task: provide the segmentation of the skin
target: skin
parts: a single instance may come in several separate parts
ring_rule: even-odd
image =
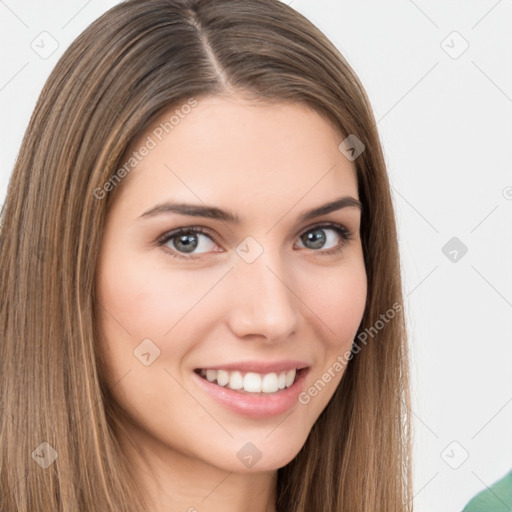
[[[251,419],[228,410],[211,398],[192,378],[194,369],[236,361],[298,359],[311,364],[304,388],[308,389],[351,346],[364,312],[367,283],[359,231],[361,214],[357,207],[348,207],[299,223],[300,213],[344,196],[358,197],[356,166],[337,149],[343,138],[326,119],[304,105],[251,102],[239,96],[217,97],[200,98],[197,105],[136,167],[119,186],[107,218],[97,270],[98,319],[101,333],[100,355],[108,388],[126,415],[121,442],[142,487],[149,493],[152,511],[252,512],[274,512],[276,470],[291,461],[303,446],[311,428],[328,403],[342,377],[342,370],[306,405],[298,404],[282,415],[264,419]],[[218,220],[167,213],[140,219],[142,213],[168,200],[219,207],[239,215],[240,225]],[[209,233],[197,235],[193,259],[172,258],[172,252],[187,256],[178,236],[159,247],[156,241],[177,228],[203,226]],[[263,253],[250,264],[238,255],[236,247],[249,235],[262,246]],[[148,367],[133,355],[143,339],[151,339],[161,353]],[[238,459],[237,452],[249,441],[257,447],[263,457],[249,469]],[[344,226],[352,235],[337,254],[322,254],[343,243],[343,237],[329,227],[318,233],[316,226],[327,222]],[[142,146],[153,128],[171,115],[167,112],[131,145],[128,154]],[[300,236],[311,232],[326,236],[325,244],[315,245]]]

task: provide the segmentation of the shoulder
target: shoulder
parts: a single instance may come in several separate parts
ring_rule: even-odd
[[[463,512],[503,512],[512,510],[512,470],[506,476],[474,497],[466,506],[463,510]]]

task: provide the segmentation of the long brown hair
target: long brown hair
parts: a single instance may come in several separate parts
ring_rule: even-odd
[[[278,471],[276,508],[280,512],[399,512],[412,510],[409,399],[409,371],[396,226],[383,154],[369,100],[356,75],[331,42],[303,16],[278,0],[131,0],[114,7],[87,28],[65,52],[46,83],[35,108],[18,155],[1,218],[0,283],[0,392],[2,411],[0,427],[0,509],[6,512],[105,511],[141,512],[147,508],[116,438],[116,410],[104,381],[97,348],[95,274],[104,223],[113,194],[99,201],[97,191],[119,170],[126,147],[166,109],[202,97],[236,92],[269,101],[305,103],[330,120],[340,133],[340,141],[353,134],[366,146],[356,162],[360,200],[363,204],[361,235],[368,281],[367,305],[359,331],[365,343],[349,362],[341,383],[295,459]],[[375,325],[392,308],[383,328]]]

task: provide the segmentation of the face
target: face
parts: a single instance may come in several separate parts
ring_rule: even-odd
[[[168,134],[161,127],[173,113],[167,112],[133,143],[126,154],[138,151],[137,164],[118,187],[107,218],[98,265],[96,283],[102,364],[107,384],[116,402],[127,414],[126,430],[148,459],[170,457],[240,473],[277,469],[291,461],[304,444],[313,425],[330,400],[343,375],[339,359],[351,347],[364,312],[367,286],[359,229],[361,216],[355,166],[337,149],[343,138],[323,117],[303,105],[251,103],[241,98],[205,97],[183,115]],[[338,205],[317,212],[313,211],[344,198]]]

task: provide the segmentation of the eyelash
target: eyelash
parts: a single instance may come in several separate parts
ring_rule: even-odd
[[[349,241],[353,239],[352,233],[348,229],[343,226],[335,224],[328,223],[326,224],[322,224],[308,228],[302,234],[321,229],[332,229],[341,237],[342,241],[334,248],[322,251],[322,250],[312,251],[321,253],[323,255],[333,255],[339,253]],[[164,237],[159,240],[157,244],[162,247],[171,240],[183,234],[202,234],[208,237],[217,244],[217,242],[213,236],[205,228],[199,227],[185,227],[165,234]],[[176,251],[173,253],[168,253],[171,257],[187,260],[199,259],[202,255],[192,255],[186,256]]]

